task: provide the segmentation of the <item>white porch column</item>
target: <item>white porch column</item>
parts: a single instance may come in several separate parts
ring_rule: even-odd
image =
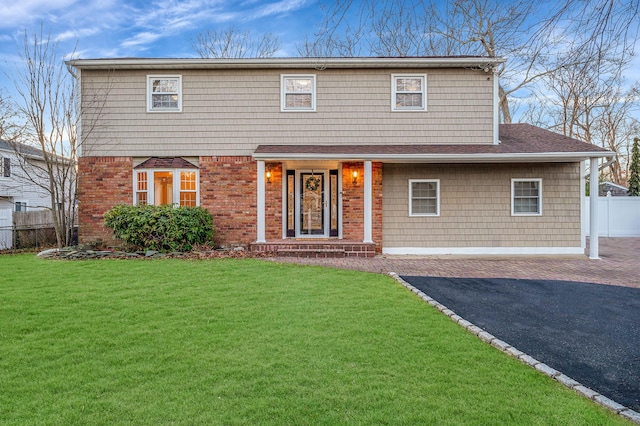
[[[265,234],[265,162],[260,159],[257,163],[257,236],[256,243],[266,243]]]
[[[364,232],[363,243],[373,243],[372,236],[372,161],[364,161]]]
[[[598,158],[593,156],[590,160],[590,237],[589,259],[599,259],[599,253],[598,220],[598,196],[599,190],[598,167]]]

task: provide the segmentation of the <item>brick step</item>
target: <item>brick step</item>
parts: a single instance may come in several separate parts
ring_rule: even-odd
[[[344,249],[334,249],[330,248],[316,249],[290,248],[281,248],[275,251],[277,256],[292,257],[317,258],[341,258],[346,256]]]
[[[251,251],[264,252],[270,252],[278,256],[316,258],[366,257],[375,257],[375,246],[372,244],[368,244],[346,241],[285,241],[281,240],[264,243],[255,243],[250,246]]]

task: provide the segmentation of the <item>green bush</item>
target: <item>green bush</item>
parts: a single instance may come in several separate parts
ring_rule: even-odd
[[[116,205],[104,214],[105,226],[113,230],[114,237],[121,240],[137,249],[165,251],[190,251],[193,246],[212,242],[214,232],[211,214],[205,209],[200,207],[173,207],[169,205],[156,206],[148,205]]]

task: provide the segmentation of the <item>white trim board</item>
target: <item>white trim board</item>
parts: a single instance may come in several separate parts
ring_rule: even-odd
[[[423,247],[397,247],[387,248],[383,247],[381,253],[391,255],[492,255],[584,255],[584,247],[453,247],[449,248],[445,247],[435,247],[431,248]]]

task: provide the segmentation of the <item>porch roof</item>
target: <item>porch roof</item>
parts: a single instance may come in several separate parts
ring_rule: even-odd
[[[421,145],[404,145],[400,144],[382,145],[259,145],[253,155],[254,159],[269,161],[296,160],[329,160],[356,161],[368,160],[388,162],[419,162],[444,163],[457,162],[462,163],[485,162],[567,162],[580,161],[590,158],[612,157],[616,154],[611,151],[531,125],[523,124],[503,124],[499,126],[499,144],[472,145],[468,144],[448,145],[425,144]]]
[[[197,169],[198,167],[184,159],[180,157],[152,157],[133,168],[138,169],[160,169],[164,168],[171,169],[191,169],[189,168]]]

